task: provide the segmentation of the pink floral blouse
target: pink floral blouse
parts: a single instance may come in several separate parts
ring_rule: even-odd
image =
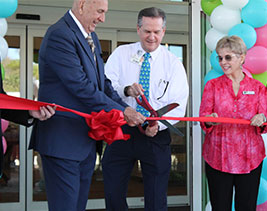
[[[224,123],[207,128],[204,123],[200,123],[202,128],[206,134],[203,146],[203,156],[205,161],[213,168],[223,172],[238,174],[248,173],[252,170],[258,167],[265,157],[265,149],[263,140],[260,133],[267,133],[267,126],[263,129],[258,127],[247,125]],[[258,81],[247,76],[240,82],[240,88],[236,97],[232,87],[232,81],[225,75],[221,76],[221,77],[208,81],[204,89],[200,110],[200,116],[210,115],[212,113],[217,113],[219,117],[223,117],[238,118],[250,120],[255,115],[262,112],[267,117],[267,94],[266,87]]]

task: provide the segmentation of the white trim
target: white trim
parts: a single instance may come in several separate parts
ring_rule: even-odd
[[[191,14],[192,22],[191,28],[192,32],[192,47],[191,45],[192,55],[191,59],[192,63],[192,82],[191,80],[192,88],[192,101],[193,109],[192,113],[195,117],[199,116],[199,110],[201,99],[201,46],[200,39],[201,41],[200,34],[201,34],[200,13],[201,10],[200,1],[192,1],[192,10]],[[193,123],[192,129],[193,143],[192,142],[193,150],[193,170],[192,174],[193,180],[192,186],[193,188],[193,192],[192,205],[191,210],[202,210],[202,161],[201,150],[202,146],[201,139],[201,129],[198,123]]]

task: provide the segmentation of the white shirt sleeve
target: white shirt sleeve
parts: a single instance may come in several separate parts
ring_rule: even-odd
[[[109,79],[111,80],[113,88],[117,91],[119,95],[122,99],[126,97],[124,94],[124,86],[120,83],[121,67],[120,60],[121,62],[120,49],[118,48],[116,48],[113,53],[112,53],[108,59],[106,64],[105,65],[105,73],[108,78]]]

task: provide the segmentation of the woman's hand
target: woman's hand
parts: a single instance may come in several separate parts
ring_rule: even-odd
[[[221,123],[210,122],[206,122],[204,123],[208,126],[212,126],[220,124]],[[207,117],[218,117],[218,114],[217,113],[213,113],[209,115],[204,116]]]
[[[261,127],[263,124],[264,123],[266,122],[266,118],[264,114],[262,113],[258,114],[257,114],[249,121],[251,121],[251,125],[254,126]]]

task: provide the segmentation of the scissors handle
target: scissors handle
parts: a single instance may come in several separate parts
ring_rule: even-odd
[[[137,97],[135,98],[138,104],[140,105],[148,111],[149,111],[151,115],[149,116],[153,117],[157,117],[158,115],[157,113],[152,107],[149,103],[144,95],[141,95],[141,100]]]
[[[150,112],[151,115],[149,116],[153,117],[157,117],[158,115],[157,113],[151,106],[144,95],[141,95],[141,99],[140,101],[139,97],[137,97],[135,98],[138,104],[140,105],[145,109]],[[149,120],[148,122],[150,126],[154,126],[156,123],[156,121],[154,120]],[[141,125],[138,125],[138,127],[141,133],[145,134],[145,131]]]

